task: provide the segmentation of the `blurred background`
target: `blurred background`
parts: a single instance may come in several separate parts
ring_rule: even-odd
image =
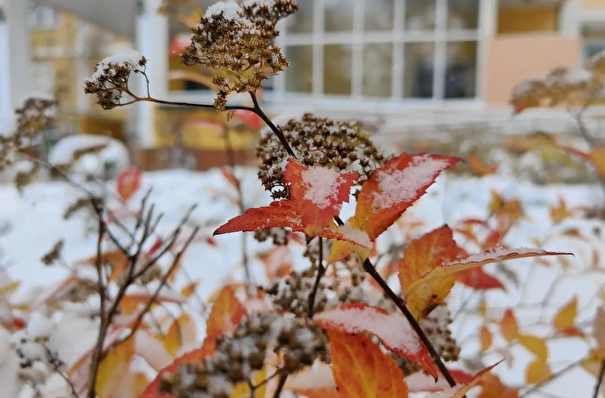
[[[555,109],[530,111],[513,118],[507,104],[512,87],[521,81],[547,72],[556,67],[580,67],[585,59],[605,49],[605,0],[301,0],[299,13],[281,22],[278,42],[293,65],[286,72],[265,83],[262,99],[267,112],[274,115],[287,111],[309,111],[334,117],[359,119],[382,145],[409,150],[431,150],[450,153],[485,152],[484,159],[498,162],[525,147],[523,141],[529,133],[569,134],[577,131],[577,123],[564,111]],[[145,103],[104,112],[95,102],[95,97],[83,94],[82,81],[94,71],[95,64],[108,55],[133,47],[149,58],[152,96],[168,100],[212,102],[213,90],[188,74],[205,74],[201,67],[184,67],[178,55],[189,42],[189,28],[215,0],[2,0],[0,19],[0,120],[8,131],[16,105],[32,93],[44,92],[60,101],[56,123],[48,133],[51,146],[65,136],[80,134],[108,135],[124,143],[131,154],[131,162],[145,170],[179,167],[202,170],[225,164],[224,140],[216,131],[216,113],[197,109],[163,107]],[[251,162],[255,141],[254,126],[238,123],[229,125],[238,163]],[[599,106],[591,108],[588,123],[600,124]],[[551,179],[566,179],[558,171]]]

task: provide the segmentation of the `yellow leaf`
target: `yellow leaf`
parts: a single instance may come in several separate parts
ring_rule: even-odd
[[[164,338],[164,345],[167,351],[174,357],[178,353],[179,349],[188,343],[195,340],[197,334],[195,322],[194,321],[189,314],[184,313],[175,320],[170,327]]]
[[[518,341],[528,350],[538,357],[542,362],[546,362],[548,355],[548,348],[545,341],[541,338],[535,336],[527,335],[518,335]]]
[[[526,370],[526,384],[535,384],[540,383],[551,377],[551,373],[549,368],[545,361],[538,359],[529,364]]]
[[[597,312],[595,319],[594,328],[594,336],[597,341],[602,353],[605,355],[605,307],[600,307]]]
[[[181,295],[185,297],[185,298],[189,298],[195,291],[199,286],[200,282],[201,281],[195,281],[184,287],[181,291]]]
[[[484,325],[483,325],[480,331],[480,336],[481,352],[485,352],[491,347],[492,343],[492,335],[488,328]]]
[[[266,392],[267,383],[265,383],[254,391],[254,395],[252,396],[247,382],[240,382],[234,386],[234,388],[229,398],[265,398]],[[265,366],[260,370],[255,372],[252,383],[256,386],[260,384],[266,380],[268,376],[267,366]]]
[[[605,176],[605,146],[601,146],[593,149],[590,154],[589,157],[599,176],[599,177],[604,178]]]
[[[21,282],[17,281],[14,281],[0,288],[0,295],[7,294],[9,294],[13,292],[18,289],[21,285]]]
[[[511,343],[516,340],[519,336],[519,328],[516,319],[512,310],[508,309],[505,313],[503,317],[500,322],[500,326],[501,332],[503,336],[507,342]]]
[[[408,308],[417,320],[424,318],[438,305],[444,300],[455,283],[456,277],[452,275],[423,285],[420,289],[415,290],[411,289],[417,281],[436,268],[455,259],[459,252],[459,248],[453,238],[453,231],[447,226],[443,226],[428,233],[417,239],[413,240],[404,252],[404,256],[399,263],[399,278],[403,294]]]
[[[577,298],[575,297],[566,304],[566,305],[561,308],[555,316],[553,320],[553,326],[557,332],[564,332],[570,329],[574,328],[575,319],[577,315],[578,305]]]
[[[119,385],[124,375],[128,373],[130,368],[130,363],[135,351],[135,338],[129,338],[128,340],[116,346],[106,354],[99,367],[95,389],[99,398],[109,397]]]

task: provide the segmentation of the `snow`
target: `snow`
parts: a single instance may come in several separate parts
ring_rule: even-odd
[[[328,168],[318,167],[312,167],[302,173],[302,179],[307,185],[307,189],[304,196],[304,199],[309,200],[321,209],[329,207],[333,204],[336,199],[338,192],[338,187],[340,179],[340,175],[338,172]]]
[[[348,239],[366,248],[371,249],[372,247],[372,242],[369,237],[367,233],[359,229],[351,227],[348,223],[337,228],[337,231],[342,234],[344,238]]]
[[[94,83],[98,82],[99,78],[105,74],[105,69],[110,68],[120,67],[131,68],[135,68],[143,57],[141,53],[133,49],[127,49],[127,50],[120,52],[105,58],[99,63],[95,72],[87,81],[90,81]]]
[[[314,320],[336,326],[342,328],[350,333],[358,334],[367,331],[379,337],[384,343],[384,344],[392,349],[407,353],[414,354],[419,352],[422,347],[421,343],[418,337],[402,314],[395,312],[391,314],[386,314],[371,307],[362,308],[351,307],[347,308],[337,308],[319,314],[314,317]]]
[[[220,14],[223,13],[223,17],[228,20],[232,20],[241,17],[240,13],[241,9],[238,3],[232,2],[227,2],[221,1],[214,4],[208,8],[205,14],[205,18],[211,18]]]
[[[487,250],[481,253],[473,253],[443,265],[446,266],[457,264],[467,264],[498,260],[499,257],[505,257],[512,255],[518,255],[542,253],[546,254],[543,250],[528,248],[521,248],[509,249],[502,247],[495,247]],[[507,260],[505,258],[501,260]]]
[[[568,70],[561,76],[560,80],[565,84],[572,85],[580,84],[592,81],[594,78],[594,72],[583,68],[573,68]]]
[[[416,197],[421,189],[431,180],[437,176],[440,171],[447,167],[448,163],[446,159],[436,159],[427,154],[414,158],[410,165],[402,170],[385,170],[378,172],[378,176],[380,192],[374,194],[374,206],[376,210],[386,209],[397,204],[413,201]]]

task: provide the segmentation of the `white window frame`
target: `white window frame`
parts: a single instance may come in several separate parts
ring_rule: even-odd
[[[58,28],[59,24],[59,15],[52,7],[34,4],[30,12],[30,19],[29,21],[31,30],[53,30]]]
[[[484,107],[485,79],[485,71],[488,39],[493,36],[493,28],[496,16],[496,0],[479,0],[478,25],[476,29],[468,30],[447,30],[447,0],[436,0],[436,29],[429,32],[405,32],[405,0],[394,0],[394,13],[393,30],[364,32],[364,7],[371,4],[373,0],[350,0],[353,11],[353,31],[341,32],[324,32],[325,0],[303,0],[313,2],[313,31],[309,33],[289,33],[285,21],[279,23],[280,35],[276,40],[276,45],[284,49],[291,45],[311,45],[313,49],[312,71],[313,75],[313,93],[302,93],[286,91],[285,72],[274,77],[273,90],[264,93],[264,99],[271,108],[285,108],[284,101],[289,107],[314,108],[348,108],[363,107],[380,111],[390,112],[394,109],[436,108],[461,109],[480,109]],[[475,97],[466,99],[445,99],[446,46],[448,42],[460,42],[473,41],[477,43],[475,86]],[[404,69],[403,60],[405,43],[430,42],[435,43],[433,90],[433,99],[404,98]],[[391,80],[391,97],[371,97],[362,95],[363,57],[363,45],[368,43],[393,43],[393,74]],[[350,44],[353,50],[352,57],[352,82],[351,95],[344,96],[323,94],[323,53],[325,44]],[[165,91],[166,97],[174,101],[184,101],[211,102],[214,94],[207,92],[185,91]],[[231,103],[247,102],[247,95],[235,95],[229,99]],[[166,56],[166,68],[168,61]]]

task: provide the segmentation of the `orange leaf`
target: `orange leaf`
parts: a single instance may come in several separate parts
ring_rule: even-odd
[[[180,366],[186,363],[198,362],[207,357],[213,355],[215,348],[215,340],[206,338],[202,347],[198,349],[189,352],[178,358],[170,365],[160,371],[155,378],[147,387],[140,396],[139,398],[168,398],[172,395],[164,394],[159,392],[160,380],[165,374],[177,372]]]
[[[500,327],[501,333],[507,342],[511,343],[517,339],[520,336],[518,324],[515,316],[511,309],[508,309],[505,313],[503,317],[500,322]]]
[[[418,364],[428,373],[435,377],[438,371],[430,356],[428,351],[403,315],[398,312],[389,314],[385,310],[362,303],[356,303],[342,305],[314,316],[314,320],[326,330],[344,332],[351,334],[371,333],[380,339],[386,348],[398,355]],[[394,329],[398,333],[392,333]]]
[[[284,178],[286,182],[290,184],[290,196],[305,228],[305,232],[312,236],[319,234],[325,228],[331,225],[333,218],[339,214],[343,202],[348,202],[350,197],[350,190],[352,186],[358,179],[358,174],[354,172],[344,173],[339,173],[329,168],[323,167],[314,167],[308,168],[292,158],[288,158]]]
[[[469,390],[476,386],[489,374],[488,372],[503,361],[500,361],[482,370],[473,376],[472,380],[466,383],[455,386],[445,390],[438,395],[441,398],[461,398],[465,397]]]
[[[511,250],[500,248],[476,254],[472,254],[456,260],[454,262],[445,264],[432,270],[407,289],[408,294],[417,289],[422,289],[423,292],[431,291],[434,295],[436,290],[447,289],[447,294],[453,285],[453,282],[450,283],[448,276],[458,273],[462,271],[478,267],[486,264],[503,261],[531,257],[559,255],[573,255],[570,253],[548,252],[547,251],[530,249],[517,249]],[[434,283],[435,287],[431,289],[430,284],[434,281],[438,281]],[[445,278],[448,283],[439,283]]]
[[[231,287],[227,286],[221,290],[215,300],[209,317],[206,324],[206,330],[207,338],[214,338],[224,333],[233,331],[240,321],[248,315],[245,306],[236,298],[234,291]]]
[[[492,337],[491,333],[488,328],[484,325],[483,325],[480,330],[480,336],[479,334],[480,339],[481,349],[482,352],[485,352],[491,347],[492,343]]]
[[[294,389],[290,390],[295,394],[309,398],[341,398],[337,389],[332,387],[333,388],[309,389]]]
[[[564,199],[560,195],[558,198],[558,202],[556,206],[549,206],[549,210],[551,221],[555,224],[559,224],[565,219],[571,216],[571,212],[567,209],[567,205]]]
[[[426,154],[409,154],[403,153],[380,168],[376,170],[372,177],[364,182],[358,196],[355,215],[350,221],[351,225],[364,231],[369,235],[370,239],[374,240],[398,219],[408,207],[421,197],[434,182],[440,173],[458,163],[461,159],[447,156]]]
[[[283,227],[290,228],[295,232],[305,232],[305,227],[300,216],[297,212],[294,202],[290,200],[273,201],[269,206],[248,209],[245,213],[230,220],[214,232],[214,235],[244,231],[258,231],[273,228]],[[343,227],[324,228],[318,235],[327,239],[343,240],[351,243],[357,245],[371,249],[371,243],[363,231],[353,229],[344,225]]]
[[[490,175],[495,173],[498,167],[496,164],[487,165],[479,158],[473,154],[468,154],[467,159],[468,157],[468,162],[473,172],[479,176],[485,176]]]
[[[409,288],[418,280],[435,268],[455,260],[459,250],[454,240],[452,230],[447,226],[443,226],[428,233],[417,239],[413,240],[404,252],[404,256],[399,264],[399,278],[403,294],[406,300],[407,305],[414,317],[419,320],[426,317],[445,297],[449,293],[449,289],[434,289],[429,292],[425,290],[420,290],[410,293]],[[453,285],[456,277],[452,275],[443,279],[439,282]]]
[[[548,355],[548,348],[545,341],[541,338],[535,336],[527,335],[519,335],[518,340],[526,349],[536,355],[541,362],[546,362]]]
[[[574,328],[575,319],[577,315],[578,307],[577,297],[575,297],[561,308],[559,310],[555,316],[553,320],[553,326],[556,331],[560,333],[564,333],[567,330]]]
[[[514,390],[509,388],[502,384],[498,376],[490,373],[485,375],[482,379],[480,383],[482,390],[481,394],[476,398],[518,398],[519,394],[518,390]]]
[[[122,172],[118,177],[117,182],[117,191],[122,200],[127,201],[137,192],[141,185],[142,171],[135,167],[130,167]]]
[[[595,168],[598,174],[601,178],[605,178],[605,146],[600,146],[595,148],[589,153],[589,158],[591,162]]]
[[[456,280],[464,285],[474,289],[483,290],[500,289],[505,290],[505,288],[501,281],[494,277],[486,273],[480,268],[476,268],[459,272]]]
[[[526,384],[537,384],[542,382],[550,377],[551,373],[549,368],[545,361],[538,359],[529,364],[526,370]]]
[[[396,362],[390,355],[383,353],[379,346],[373,343],[369,337],[363,335],[353,336],[334,330],[328,330],[328,335],[330,342],[330,348],[334,378],[338,387],[339,397],[344,398],[365,398],[370,397],[393,398],[408,397],[408,388],[403,379],[403,375]]]

